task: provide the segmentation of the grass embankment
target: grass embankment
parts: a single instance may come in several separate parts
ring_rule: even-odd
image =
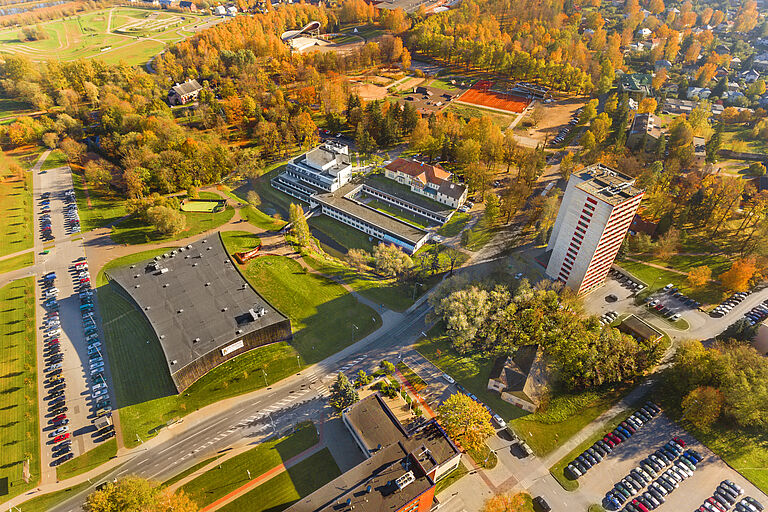
[[[9,169],[12,163],[18,165],[23,169],[29,169],[32,160],[19,158],[0,152],[0,194],[0,210],[3,214],[0,218],[0,257],[33,247],[34,242],[33,233],[32,174],[26,171],[23,176],[11,176]]]
[[[341,473],[330,452],[326,447],[312,455],[269,480],[239,498],[219,509],[223,512],[239,512],[245,510],[253,512],[260,512],[264,511],[277,512],[284,510],[340,475]]]
[[[471,251],[477,251],[487,244],[492,239],[495,232],[493,227],[489,226],[485,216],[483,215],[473,228],[462,233],[461,246]]]
[[[154,226],[148,225],[142,220],[137,217],[132,217],[121,222],[114,226],[110,237],[117,243],[132,245],[147,243],[172,241],[191,236],[208,231],[229,222],[234,215],[234,208],[227,206],[222,211],[206,213],[202,212],[181,212],[186,220],[186,228],[178,234],[171,236],[164,235],[157,231]],[[220,195],[210,192],[200,192],[199,199],[221,199]]]
[[[1,260],[0,261],[0,274],[16,270],[30,266],[34,264],[34,253],[30,251],[16,256]]]
[[[0,438],[4,447],[0,451],[0,498],[4,501],[22,493],[36,486],[41,474],[40,462],[37,375],[34,277],[14,281],[0,289],[0,303],[4,304],[0,315],[0,414]],[[29,483],[22,480],[25,461],[29,461]]]
[[[18,510],[25,512],[47,512],[55,506],[60,504],[84,491],[95,483],[100,483],[103,477],[115,469],[106,472],[94,478],[89,481],[87,480],[79,484],[54,492],[33,498],[22,503],[18,506]]]
[[[264,473],[317,444],[318,440],[318,434],[314,424],[308,422],[300,425],[294,433],[285,437],[264,442],[252,449],[224,461],[218,466],[204,473],[180,487],[183,491],[201,507],[205,507]]]
[[[605,436],[605,434],[611,431],[620,423],[633,413],[636,409],[632,409],[622,412],[611,419],[604,425],[604,427],[586,439],[550,468],[550,472],[553,476],[564,489],[568,491],[575,491],[579,486],[578,481],[570,478],[564,473],[566,466],[585,450],[597,441]],[[606,462],[610,463],[611,454],[608,454]]]
[[[222,455],[216,455],[200,462],[195,464],[189,468],[162,482],[161,486],[166,487],[170,486],[192,474],[216,460]]]
[[[68,162],[67,158],[65,154],[62,150],[56,149],[51,152],[41,166],[41,170],[47,170],[67,166]]]
[[[344,255],[350,249],[362,249],[370,252],[374,249],[375,242],[369,239],[369,236],[364,233],[324,215],[321,215],[310,218],[308,223],[314,236],[316,236],[323,245],[323,249],[335,256],[340,257]]]
[[[127,214],[125,199],[112,192],[107,193],[85,186],[82,173],[72,171],[72,176],[82,231],[85,232],[108,225]]]
[[[295,339],[290,343],[280,342],[247,352],[214,369],[187,389],[181,396],[177,394],[170,378],[161,346],[144,315],[122,296],[113,285],[107,285],[102,272],[97,278],[98,299],[115,385],[115,396],[120,412],[124,442],[130,448],[152,436],[169,421],[178,418],[214,402],[265,387],[265,381],[270,385],[298,371],[297,354],[302,365],[313,364],[370,333],[382,323],[378,314],[358,302],[339,285],[325,278],[304,271],[297,262],[284,257],[264,256],[251,261],[241,269],[254,287],[276,308],[291,319]],[[225,232],[222,237],[230,252],[253,248],[259,242],[254,236],[244,232]],[[169,250],[160,249],[136,254],[114,260],[105,266],[105,270],[138,262]]]
[[[96,446],[96,447],[79,456],[72,459],[57,467],[56,470],[58,480],[64,480],[86,472],[106,462],[115,456],[117,452],[117,440],[113,438]]]
[[[451,217],[447,223],[446,223],[437,230],[437,234],[446,237],[452,237],[458,235],[466,226],[472,218],[471,214],[467,213],[456,212]]]
[[[437,482],[436,487],[435,494],[437,495],[445,490],[453,484],[468,474],[469,472],[468,468],[461,461],[458,467],[454,470],[442,478]]]

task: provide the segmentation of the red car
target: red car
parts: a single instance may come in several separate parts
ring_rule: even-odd
[[[707,503],[708,502],[718,510],[722,512],[727,512],[727,511],[724,506],[714,499],[714,498],[711,497],[707,499]]]
[[[54,443],[58,443],[65,440],[69,439],[70,435],[70,433],[64,433],[54,438]]]
[[[637,508],[643,512],[649,512],[648,508],[643,505],[642,503],[637,500],[633,500],[632,503]]]
[[[608,433],[607,435],[617,444],[619,444],[622,442],[621,438],[616,435],[612,433]]]
[[[64,419],[66,419],[66,414],[59,414],[59,415],[53,418],[52,420],[53,422],[60,421]]]
[[[604,443],[605,442],[612,448],[616,446],[616,443],[613,441],[614,440],[607,435],[603,438]]]
[[[82,278],[84,279],[80,279],[80,283],[82,284],[83,283],[90,282],[90,279],[88,278]]]
[[[59,342],[59,338],[52,338],[47,341],[47,342],[49,345],[52,344],[58,344]]]
[[[674,440],[674,441],[681,445],[681,447],[685,447],[686,445],[685,441],[679,437],[676,437],[672,439]]]

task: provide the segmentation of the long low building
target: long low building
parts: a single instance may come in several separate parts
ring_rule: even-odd
[[[169,371],[177,390],[181,392],[213,368],[250,350],[273,343],[292,340],[290,320],[265,300],[243,277],[223,246],[220,235],[216,234],[156,257],[128,266],[106,271],[108,280],[117,284],[146,317],[156,334],[166,358]],[[146,340],[136,338],[137,350],[141,350]]]

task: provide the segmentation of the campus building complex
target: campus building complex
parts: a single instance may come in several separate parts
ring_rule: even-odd
[[[172,379],[178,391],[182,391],[213,368],[249,350],[280,341],[292,340],[290,321],[255,291],[243,277],[227,253],[218,233],[151,259],[105,272],[109,281],[119,285],[119,289],[146,316],[159,341]],[[142,338],[133,340],[142,350],[149,341]]]
[[[351,182],[353,169],[347,147],[334,141],[330,141],[289,162],[284,172],[272,179],[272,187],[309,204],[309,209],[323,214],[354,228],[377,240],[398,246],[408,253],[414,253],[428,240],[429,234],[422,226],[427,225],[441,225],[449,220],[455,209],[465,201],[467,192],[464,186],[450,181],[450,174],[439,167],[398,159],[386,166],[384,174],[375,174],[359,181]],[[418,223],[405,221],[396,211],[403,211],[419,219]]]
[[[570,176],[547,248],[549,256],[545,271],[550,278],[562,281],[580,294],[586,293],[601,285],[611,267],[643,196],[643,191],[635,186],[635,180],[602,164],[596,164]]]
[[[289,508],[288,512],[402,512],[427,512],[433,507],[436,482],[458,467],[462,455],[434,419],[421,424],[409,431],[404,428],[378,394],[368,396],[344,411],[342,416],[345,424],[367,459]]]

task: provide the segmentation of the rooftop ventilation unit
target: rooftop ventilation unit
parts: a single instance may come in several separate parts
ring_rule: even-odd
[[[198,337],[196,339],[195,337],[192,341],[194,342],[192,343],[198,343],[200,340],[200,338]]]
[[[395,480],[395,485],[396,483],[397,488],[401,490],[409,485],[415,481],[415,477],[412,471],[409,471],[403,475]]]
[[[190,244],[191,245],[187,245],[187,249],[192,249],[192,245]]]

